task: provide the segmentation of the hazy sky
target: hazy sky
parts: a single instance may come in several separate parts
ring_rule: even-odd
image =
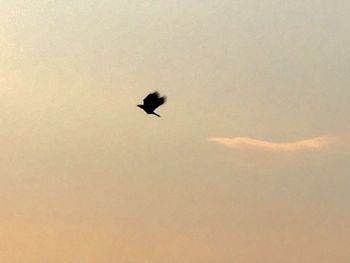
[[[350,2],[345,0],[326,1],[272,0],[171,1],[81,0],[64,1],[44,0],[0,0],[0,261],[11,263],[259,263],[350,263],[350,77],[349,72],[350,50]],[[156,90],[168,97],[168,103],[158,109],[161,118],[146,115],[136,106],[147,93]]]

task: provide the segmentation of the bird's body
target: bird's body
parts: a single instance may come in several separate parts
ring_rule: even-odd
[[[153,111],[161,105],[165,103],[166,99],[166,97],[160,97],[159,93],[157,92],[153,92],[155,93],[150,93],[143,101],[143,105],[136,105],[139,107],[144,110],[147,114],[152,114],[157,116],[159,117],[161,116],[156,113]]]

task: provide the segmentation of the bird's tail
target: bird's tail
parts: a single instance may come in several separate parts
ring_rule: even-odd
[[[157,115],[155,116],[161,117],[161,116],[154,112],[151,113],[155,115]]]

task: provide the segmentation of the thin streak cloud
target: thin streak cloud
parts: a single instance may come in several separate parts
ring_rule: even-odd
[[[212,141],[230,148],[241,149],[254,149],[275,152],[293,152],[314,151],[318,151],[330,146],[335,139],[334,137],[328,136],[319,136],[313,138],[292,142],[274,142],[263,140],[246,137],[235,137],[231,138],[223,137],[218,137],[208,138],[209,141]]]

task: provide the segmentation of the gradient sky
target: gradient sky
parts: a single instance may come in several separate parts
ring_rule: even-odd
[[[349,72],[350,50],[350,2],[345,0],[326,1],[272,0],[171,1],[81,0],[66,1],[42,0],[7,0],[0,3],[0,261],[11,263],[259,263],[350,263],[350,77]],[[146,115],[136,106],[147,93],[155,89],[168,96],[168,103],[157,110],[162,118]]]

